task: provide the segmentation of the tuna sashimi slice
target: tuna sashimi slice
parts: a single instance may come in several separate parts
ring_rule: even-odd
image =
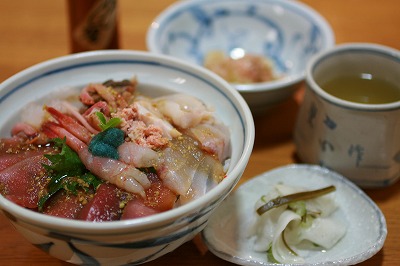
[[[97,222],[119,220],[120,216],[120,198],[121,190],[115,186],[111,184],[107,183],[102,183],[98,188],[92,200],[87,203],[83,208],[80,213],[78,218],[82,220]]]
[[[28,208],[37,208],[38,198],[39,191],[44,188],[48,181],[44,170],[42,164],[49,164],[49,162],[43,155],[38,155],[23,160],[7,168],[0,171],[0,190],[2,195],[15,203]]]

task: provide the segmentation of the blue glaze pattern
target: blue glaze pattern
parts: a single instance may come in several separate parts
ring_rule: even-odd
[[[38,243],[34,245],[47,253],[52,254],[52,249],[59,249],[61,246],[66,254],[70,253],[75,257],[79,258],[82,265],[102,265],[102,263],[78,246],[94,246],[111,249],[115,251],[119,249],[134,252],[138,250],[147,250],[148,255],[135,261],[126,261],[127,265],[138,265],[154,259],[174,242],[198,234],[206,226],[207,222],[206,218],[210,215],[210,211],[215,208],[216,205],[219,204],[222,199],[220,199],[203,208],[200,211],[176,221],[181,227],[183,229],[170,233],[170,234],[138,241],[118,243],[96,241],[78,237],[54,231],[48,231],[43,234],[47,239],[53,239],[49,242]],[[24,223],[5,211],[5,215],[12,217],[15,224],[19,224]],[[66,250],[68,247],[69,251]]]
[[[314,14],[293,5],[288,1],[245,1],[239,0],[234,4],[223,0],[217,1],[203,0],[202,5],[198,5],[197,1],[188,2],[182,7],[173,12],[158,25],[156,42],[159,46],[160,52],[180,58],[197,64],[202,65],[205,57],[212,50],[219,50],[228,54],[236,48],[240,48],[247,52],[261,54],[272,60],[278,73],[296,72],[303,68],[303,64],[314,54],[322,50],[328,45],[323,33],[325,29],[322,29]],[[289,58],[294,56],[297,58]]]

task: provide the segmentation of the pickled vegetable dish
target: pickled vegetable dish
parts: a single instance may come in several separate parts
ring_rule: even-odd
[[[346,226],[344,221],[337,219],[334,215],[338,208],[334,198],[335,186],[330,186],[311,191],[304,188],[281,184],[276,184],[271,192],[261,197],[256,203],[253,217],[249,232],[250,239],[254,240],[254,250],[258,252],[265,252],[269,261],[277,263],[290,264],[302,264],[306,263],[305,258],[299,254],[306,254],[311,250],[319,250],[323,252],[332,248],[342,239],[346,232]]]

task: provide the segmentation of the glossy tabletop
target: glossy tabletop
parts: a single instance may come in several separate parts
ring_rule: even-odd
[[[62,0],[23,0],[11,1],[0,1],[0,82],[28,67],[45,60],[64,55],[69,54],[67,3]],[[400,2],[396,0],[372,1],[374,0],[336,0],[332,1],[304,0],[303,2],[314,8],[324,16],[331,25],[336,35],[336,43],[355,42],[368,42],[377,43],[400,49]],[[255,146],[247,168],[239,184],[257,175],[277,167],[298,162],[292,138],[293,127],[301,96],[301,89],[295,97],[255,118],[256,130]],[[156,15],[174,1],[170,0],[148,0],[144,1],[126,0],[119,0],[118,5],[119,11],[120,49],[146,50],[145,40],[147,28]],[[380,265],[385,266],[400,265],[400,181],[385,189],[369,189],[364,191],[379,205],[386,218],[388,233],[384,248],[374,256],[359,265]],[[0,265],[70,265],[49,256],[23,239],[1,214],[0,216]],[[152,265],[226,265],[230,264],[205,251],[197,241],[190,241],[170,254],[147,264]]]

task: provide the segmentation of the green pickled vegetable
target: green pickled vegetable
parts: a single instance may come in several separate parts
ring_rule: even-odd
[[[297,201],[310,199],[318,197],[327,194],[336,190],[335,186],[332,185],[321,189],[310,191],[296,193],[284,196],[280,196],[276,198],[271,200],[257,209],[257,214],[261,215],[270,210],[274,208],[292,203]]]

